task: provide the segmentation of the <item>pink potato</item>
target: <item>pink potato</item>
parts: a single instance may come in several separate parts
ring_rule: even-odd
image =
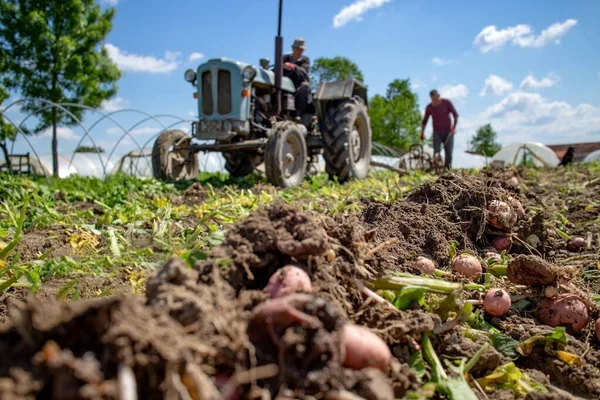
[[[516,215],[518,220],[525,218],[526,215],[523,206],[520,201],[514,198],[509,196],[508,199],[509,203],[512,207]]]
[[[512,243],[513,243],[512,237],[508,236],[503,236],[505,237],[499,237],[495,238],[492,242],[492,246],[499,252],[504,251],[509,252],[512,247]]]
[[[479,279],[482,273],[482,267],[481,263],[478,258],[472,255],[468,254],[461,254],[454,259],[451,266],[452,270],[459,275],[461,275],[474,281]]]
[[[567,250],[571,252],[578,252],[582,250],[586,245],[586,242],[584,238],[580,237],[576,237],[567,243]]]
[[[421,272],[429,275],[433,275],[434,273],[435,267],[435,263],[431,260],[425,257],[420,256],[415,259],[415,260],[413,264],[413,267]]]
[[[595,324],[595,333],[598,340],[600,340],[600,319],[598,319]]]
[[[511,300],[509,294],[505,290],[501,289],[490,289],[487,293],[483,301],[483,307],[486,312],[490,315],[496,317],[502,316],[507,313],[510,308],[511,304]]]
[[[562,326],[567,326],[571,328],[575,331],[581,331],[587,324],[589,320],[589,314],[587,305],[578,295],[568,294],[557,298],[545,297],[539,304],[537,312],[537,317],[540,322],[551,327]]]
[[[310,278],[304,270],[298,267],[292,265],[288,265],[278,270],[271,276],[267,285],[264,290],[269,294],[271,298],[276,298],[288,295],[289,294],[299,292],[312,292],[312,286]]]
[[[489,248],[484,250],[483,257],[485,259],[493,259],[495,262],[500,263],[502,262],[502,258],[501,256],[496,249],[492,248]]]
[[[487,210],[490,214],[488,221],[492,226],[498,229],[503,230],[509,230],[516,224],[517,220],[517,216],[515,212],[511,206],[507,203],[499,200],[491,200],[487,206]]]
[[[385,372],[390,364],[391,358],[391,351],[385,342],[368,328],[362,326],[346,323],[342,329],[342,339],[344,347],[344,357],[343,366],[353,369],[359,370],[370,367],[377,368]]]

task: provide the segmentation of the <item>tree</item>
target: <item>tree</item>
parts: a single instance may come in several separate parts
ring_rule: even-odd
[[[320,82],[330,82],[353,78],[361,82],[364,82],[364,76],[358,65],[346,57],[337,56],[333,58],[317,58],[314,63],[311,69],[311,80],[314,91]]]
[[[410,88],[410,79],[397,79],[389,84],[385,96],[376,95],[371,98],[369,106],[369,112],[373,135],[373,141],[392,147],[402,149],[406,149],[418,140],[420,133],[421,114],[419,110],[418,97]]]
[[[93,146],[87,146],[83,145],[78,147],[77,147],[74,152],[77,153],[104,153],[105,151],[102,147],[98,146],[97,147]]]
[[[3,72],[10,89],[18,89],[23,98],[41,98],[57,103],[77,103],[96,108],[117,93],[117,81],[122,75],[102,45],[112,26],[115,9],[109,8],[103,12],[95,0],[63,0],[59,1],[29,0],[1,0],[0,5],[0,59],[4,59]],[[59,125],[71,126],[77,124],[76,120],[63,111],[40,101],[28,100],[22,107],[23,111],[34,114],[40,120],[33,132],[37,133],[52,127],[53,175],[58,176],[58,152],[57,129]],[[81,119],[84,113],[83,109],[73,107],[69,109],[76,118]]]
[[[471,153],[480,154],[490,158],[492,156],[501,149],[501,145],[496,142],[497,134],[489,123],[478,129],[475,136],[471,139],[469,152]]]

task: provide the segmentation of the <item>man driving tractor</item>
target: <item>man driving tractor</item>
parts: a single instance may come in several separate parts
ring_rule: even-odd
[[[443,143],[445,159],[444,167],[450,170],[452,163],[453,141],[453,136],[455,132],[458,119],[458,115],[451,101],[450,100],[441,98],[437,90],[433,89],[430,93],[431,102],[427,105],[422,122],[421,136],[420,137],[422,142],[424,139],[424,132],[430,115],[433,121],[433,140],[434,158],[439,156]],[[451,124],[450,115],[453,114],[453,124]]]
[[[309,75],[310,69],[310,59],[306,56],[302,55],[306,47],[304,39],[300,38],[297,38],[292,45],[292,53],[286,54],[283,57],[284,76],[289,77],[293,82],[297,91],[296,90],[295,100],[296,116],[301,117],[307,108],[309,102],[310,86],[310,79]]]

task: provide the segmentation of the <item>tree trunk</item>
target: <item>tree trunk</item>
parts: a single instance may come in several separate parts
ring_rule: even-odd
[[[58,177],[59,175],[58,152],[57,129],[57,124],[55,119],[52,124],[53,124],[52,129],[53,127],[52,138],[52,148],[53,168],[53,176]]]
[[[4,140],[2,141],[0,141],[0,148],[2,149],[6,162],[6,166],[9,172],[10,171],[12,170],[11,164],[11,160],[9,156],[7,147]]]
[[[57,129],[57,113],[56,108],[57,107],[53,106],[52,113],[52,149],[53,171],[53,176],[58,178],[59,174],[58,153]],[[54,80],[53,81],[53,88],[55,87]]]

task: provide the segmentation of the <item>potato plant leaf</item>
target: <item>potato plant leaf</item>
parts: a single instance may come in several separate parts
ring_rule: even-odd
[[[528,393],[533,391],[541,393],[548,393],[548,390],[542,385],[533,381],[512,362],[500,366],[487,376],[477,379],[477,382],[485,392],[490,393],[500,390],[511,390],[518,397],[524,396]]]
[[[426,291],[426,288],[415,286],[404,286],[398,293],[393,303],[396,308],[403,310],[410,306],[414,302],[418,302],[419,306],[423,306],[425,302],[424,295]]]

